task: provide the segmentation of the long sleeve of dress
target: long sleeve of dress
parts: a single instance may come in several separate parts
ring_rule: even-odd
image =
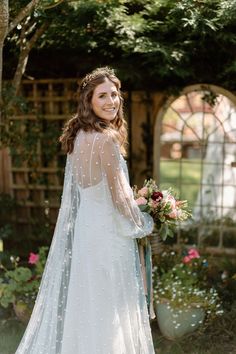
[[[141,238],[151,233],[153,229],[153,220],[149,214],[141,212],[134,199],[133,192],[129,184],[128,179],[122,166],[122,157],[117,146],[111,137],[106,137],[100,153],[102,173],[107,182],[107,184],[113,203],[119,214],[119,226],[124,234],[124,236],[128,236],[134,238]]]

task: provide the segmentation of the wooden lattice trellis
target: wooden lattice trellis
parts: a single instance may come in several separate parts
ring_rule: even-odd
[[[12,119],[14,124],[18,124],[23,134],[27,129],[35,130],[32,143],[32,159],[31,163],[24,161],[19,163],[19,160],[21,151],[16,150],[11,152],[12,166],[12,182],[10,187],[12,195],[19,206],[17,209],[17,224],[21,224],[21,231],[25,232],[29,231],[29,224],[36,219],[46,217],[51,224],[54,224],[57,216],[63,179],[63,173],[65,157],[59,150],[55,152],[54,156],[47,157],[48,151],[52,146],[54,150],[64,122],[70,117],[75,108],[75,94],[77,87],[76,79],[50,79],[45,80],[24,80],[22,86],[22,95],[27,102],[29,108],[27,113],[16,114]],[[45,134],[47,138],[45,141]]]

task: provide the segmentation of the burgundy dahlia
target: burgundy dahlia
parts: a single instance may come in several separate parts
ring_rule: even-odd
[[[160,192],[153,192],[153,194],[151,196],[152,199],[157,202],[161,201],[163,198],[163,194]]]

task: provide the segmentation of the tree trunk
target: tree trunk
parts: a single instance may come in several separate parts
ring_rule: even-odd
[[[3,49],[4,41],[8,31],[9,11],[9,5],[8,0],[1,0],[0,3],[0,123],[1,125],[1,121],[2,101],[2,78],[3,60]]]

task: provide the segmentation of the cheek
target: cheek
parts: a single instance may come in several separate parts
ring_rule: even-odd
[[[99,104],[96,99],[95,99],[91,101],[91,104],[93,111],[97,111],[99,108]]]
[[[118,96],[115,101],[116,106],[119,107],[120,105],[120,98]]]

